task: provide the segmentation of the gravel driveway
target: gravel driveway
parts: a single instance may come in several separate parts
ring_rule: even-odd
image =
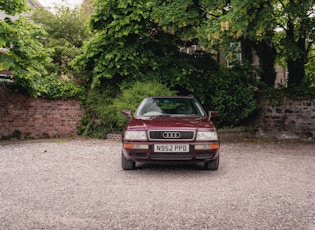
[[[315,143],[278,142],[260,143],[223,143],[221,149],[221,163],[218,171],[203,171],[203,165],[149,165],[143,164],[134,171],[122,171],[120,163],[120,143],[115,141],[93,140],[51,140],[39,142],[0,143],[0,229],[168,229],[185,229],[189,230],[212,229],[315,229]]]

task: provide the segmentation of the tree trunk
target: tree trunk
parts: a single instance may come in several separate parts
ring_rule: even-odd
[[[276,77],[276,72],[274,66],[275,66],[276,50],[272,43],[267,41],[268,40],[264,40],[254,46],[257,54],[259,58],[259,62],[260,72],[261,81],[265,83],[268,87],[274,87],[274,85]]]
[[[287,61],[288,67],[288,73],[289,71],[288,78],[288,87],[293,88],[291,87],[301,86],[303,82],[304,77],[300,77],[305,75],[304,62],[304,60],[298,59],[296,60],[289,60]]]
[[[301,37],[296,41],[295,38],[295,27],[293,22],[289,19],[288,23],[288,27],[286,41],[287,59],[288,73],[289,71],[288,78],[288,87],[293,88],[291,87],[296,87],[301,86],[305,77],[305,68],[306,56],[307,50],[306,52],[305,38]]]

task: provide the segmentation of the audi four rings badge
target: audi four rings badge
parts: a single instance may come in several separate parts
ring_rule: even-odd
[[[179,139],[181,136],[180,132],[163,132],[162,136],[164,137],[162,138],[169,139]]]

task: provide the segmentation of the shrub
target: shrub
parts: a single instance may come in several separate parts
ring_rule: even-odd
[[[212,79],[210,84],[212,88],[211,87],[210,102],[210,106],[208,103],[207,107],[211,106],[211,109],[217,110],[219,115],[218,122],[218,126],[236,126],[243,125],[257,110],[259,106],[258,102],[255,96],[255,92],[257,88],[257,84],[256,75],[253,69],[245,66],[236,66],[231,69],[222,69],[216,77]]]
[[[176,91],[172,91],[165,85],[155,81],[150,81],[146,82],[137,82],[130,86],[124,83],[121,88],[121,95],[114,99],[112,105],[108,107],[112,112],[112,116],[111,120],[115,121],[117,128],[121,129],[125,125],[127,118],[121,115],[121,111],[125,109],[129,109],[134,113],[138,105],[142,100],[144,98],[148,96],[155,96],[153,95],[165,96],[176,95]]]
[[[121,114],[122,110],[127,109],[131,110],[134,113],[137,106],[141,101],[144,98],[149,95],[176,95],[175,91],[170,90],[167,86],[156,81],[138,82],[130,83],[126,81],[125,83],[121,84],[120,89],[121,93],[117,93],[113,87],[110,87],[94,89],[89,90],[85,103],[88,116],[82,121],[82,125],[79,129],[79,134],[93,137],[104,138],[108,132],[120,132],[128,119]]]
[[[108,110],[108,106],[112,104],[113,98],[116,98],[117,93],[113,87],[104,87],[102,88],[96,88],[87,90],[85,98],[82,103],[86,110],[86,115],[82,118],[80,127],[78,127],[78,134],[80,135],[93,137],[98,138],[105,138],[107,133],[114,130],[114,127],[112,127],[110,122],[107,122],[107,117],[112,116]],[[107,125],[105,126],[105,122]]]
[[[55,74],[51,74],[51,75],[41,78],[37,79],[37,84],[36,88],[39,95],[46,98],[55,99],[63,99],[80,96],[84,93],[83,87],[80,86],[71,81],[67,81],[63,80]]]

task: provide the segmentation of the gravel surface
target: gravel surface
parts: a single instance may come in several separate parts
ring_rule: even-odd
[[[122,171],[120,161],[120,143],[115,141],[93,140],[50,140],[38,142],[0,143],[0,229],[168,229],[187,229],[191,230],[210,229],[315,229],[315,143],[282,142],[256,143],[243,142],[239,143],[223,143],[221,149],[221,163],[218,171],[203,171],[203,165],[152,165],[142,164],[134,171]]]

